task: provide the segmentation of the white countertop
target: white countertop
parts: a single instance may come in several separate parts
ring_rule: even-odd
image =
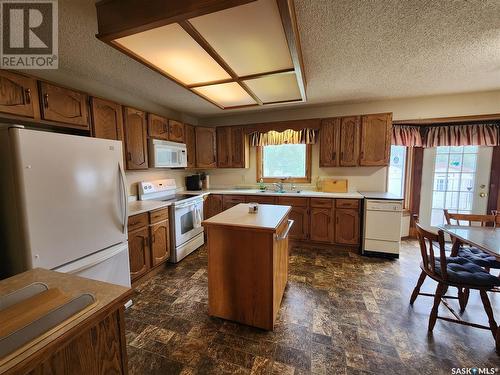
[[[169,202],[150,200],[142,201],[136,200],[138,201],[130,201],[128,204],[128,217],[135,215],[154,210],[170,206],[172,204]]]
[[[200,195],[213,194],[249,195],[276,196],[300,197],[325,198],[335,198],[358,199],[362,199],[365,197],[363,195],[357,192],[337,193],[333,193],[317,191],[304,190],[299,193],[280,193],[272,191],[261,192],[260,190],[256,189],[208,189],[210,190],[190,191],[183,191],[184,194]]]
[[[216,225],[248,228],[275,231],[286,215],[290,212],[292,206],[286,206],[259,204],[257,213],[249,213],[248,204],[241,203],[210,218],[201,223],[205,226]]]

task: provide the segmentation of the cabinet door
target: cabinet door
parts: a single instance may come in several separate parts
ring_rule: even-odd
[[[173,120],[169,120],[168,129],[169,127],[169,137],[168,137],[170,141],[184,143],[185,141],[185,133],[184,124],[178,121]]]
[[[245,196],[233,195],[223,195],[223,210],[226,210],[241,203],[245,203]]]
[[[149,137],[157,139],[168,140],[169,138],[169,129],[168,120],[164,117],[153,114],[148,114],[148,133]]]
[[[360,242],[359,213],[357,209],[336,209],[335,216],[336,216],[335,225],[335,243],[341,244],[358,245]]]
[[[217,167],[216,136],[216,129],[207,127],[199,127],[195,127],[196,149],[196,163],[197,167],[202,168],[213,168]]]
[[[42,98],[42,115],[43,119],[52,121],[65,123],[79,126],[88,129],[89,127],[87,102],[88,98],[86,94],[57,86],[44,82],[40,82],[40,90]]]
[[[335,167],[339,165],[340,131],[340,118],[331,118],[329,119],[323,119],[321,122],[320,135],[320,167]]]
[[[231,127],[231,168],[248,168],[249,162],[249,149],[248,138],[244,131],[243,127]]]
[[[128,236],[129,246],[129,259],[131,279],[133,281],[146,273],[150,268],[149,234],[148,227],[143,227],[143,228],[130,232]]]
[[[133,170],[148,169],[147,145],[146,116],[144,112],[126,106],[124,109],[125,137],[125,143],[127,163],[127,169]]]
[[[91,100],[92,133],[93,137],[115,140],[123,140],[123,118],[121,105],[104,99],[92,97]]]
[[[194,168],[196,165],[196,152],[195,143],[196,145],[195,136],[195,130],[193,126],[186,124],[185,125],[185,137],[187,153],[187,167],[190,168]]]
[[[150,227],[151,249],[151,267],[154,267],[162,263],[166,262],[170,254],[169,235],[169,231],[168,220],[151,225]]]
[[[248,196],[245,196],[245,202],[248,203],[268,204],[272,205],[276,203],[277,198],[274,196],[251,195],[250,195],[246,195]]]
[[[204,204],[204,219],[207,219],[220,213],[223,211],[223,200],[222,195],[219,195],[211,194],[205,199]]]
[[[310,235],[310,239],[313,241],[331,243],[333,243],[334,239],[334,229],[333,214],[334,210],[330,208],[316,208],[312,207],[310,213],[310,229],[311,227]]]
[[[292,207],[292,210],[290,211],[289,218],[295,221],[290,231],[289,236],[291,239],[300,240],[305,240],[309,238],[309,209],[306,207]]]
[[[0,112],[33,118],[39,118],[39,106],[37,84],[35,79],[3,70],[0,70]]]
[[[352,117],[343,117],[340,121],[341,127],[340,138],[341,136],[340,145],[340,153],[339,166],[357,166],[359,163],[359,153],[360,123],[360,116],[354,116]]]
[[[216,131],[217,135],[217,166],[220,168],[227,168],[231,167],[231,127],[218,127]]]
[[[391,139],[392,127],[392,114],[379,114],[362,116],[361,131],[360,165],[369,166],[387,166],[389,163]]]

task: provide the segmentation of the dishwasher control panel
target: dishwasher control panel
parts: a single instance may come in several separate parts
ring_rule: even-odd
[[[376,200],[366,200],[365,204],[365,208],[366,210],[375,211],[392,211],[399,212],[403,210],[403,205],[402,201],[392,201],[386,200],[388,201]]]

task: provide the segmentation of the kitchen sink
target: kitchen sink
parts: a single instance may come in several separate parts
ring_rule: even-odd
[[[301,192],[301,190],[295,190],[287,191],[289,190],[278,191],[270,190],[267,190],[263,191],[259,191],[260,193],[271,194],[300,194]]]

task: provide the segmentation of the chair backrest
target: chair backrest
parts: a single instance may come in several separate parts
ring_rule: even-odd
[[[479,223],[481,227],[488,225],[493,225],[495,222],[495,216],[491,215],[466,214],[456,213],[450,213],[447,209],[443,209],[444,213],[445,219],[448,225],[462,225],[464,221],[466,223],[465,225],[471,226],[475,223]]]
[[[445,242],[443,230],[438,230],[437,233],[431,232],[425,229],[416,221],[417,236],[420,247],[423,266],[426,273],[430,274],[437,278],[440,278],[444,280],[448,279],[446,264]],[[434,253],[434,243],[438,245],[439,252],[438,259]],[[439,275],[436,269],[436,259],[440,262]]]

